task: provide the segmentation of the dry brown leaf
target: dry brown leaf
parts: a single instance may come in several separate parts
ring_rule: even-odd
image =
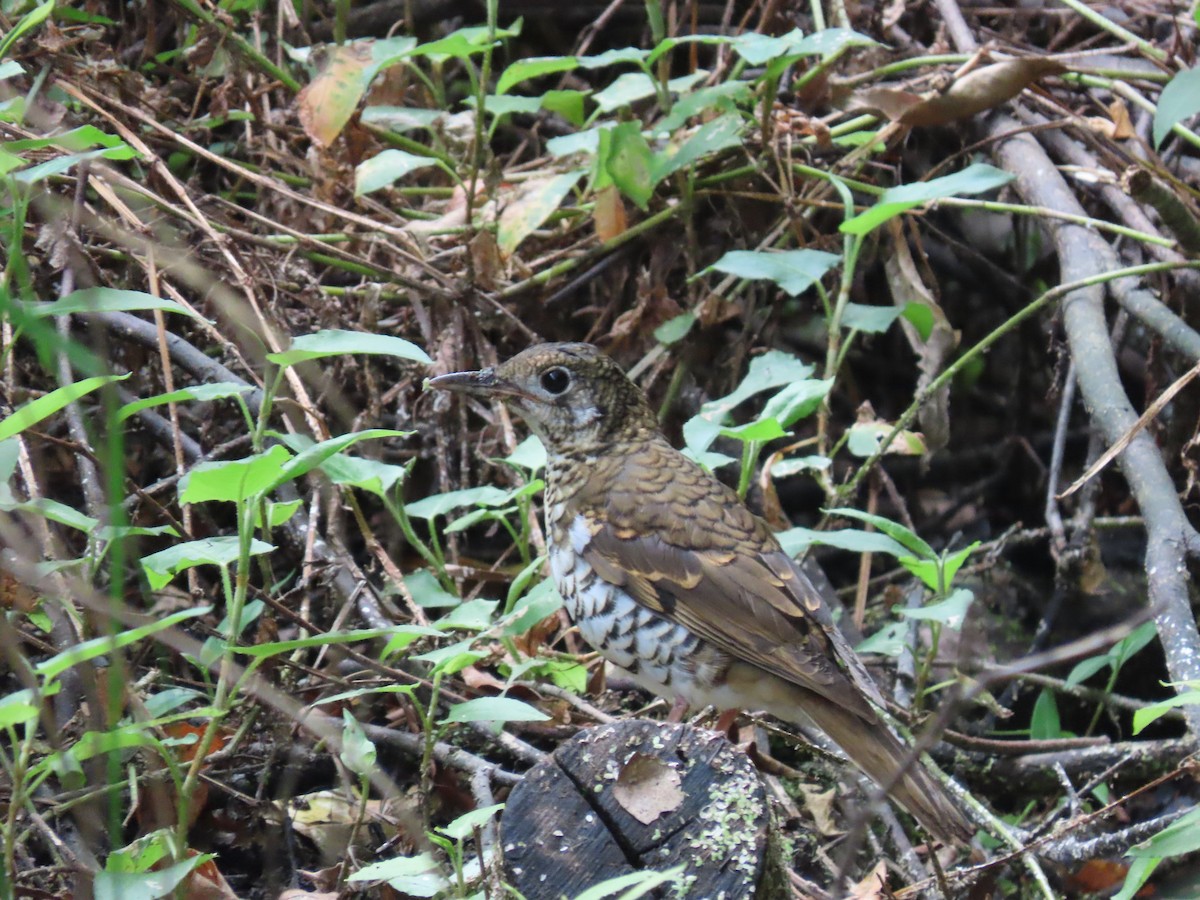
[[[836,823],[833,813],[833,809],[836,798],[836,792],[833,788],[822,790],[818,786],[799,782],[799,789],[804,801],[804,807],[811,815],[818,831],[824,837],[835,837],[840,835],[844,832]]]
[[[318,62],[320,73],[295,97],[300,122],[307,135],[317,144],[327,146],[335,140],[354,112],[371,79],[364,77],[373,61],[370,45],[365,43],[353,43],[324,49]]]
[[[676,770],[656,757],[635,752],[621,769],[613,789],[613,795],[618,804],[643,824],[649,824],[664,814],[677,809],[685,797],[680,789],[681,779]]]
[[[895,305],[903,309],[913,302],[925,307],[931,315],[932,326],[927,337],[923,336],[913,323],[906,318],[901,318],[901,326],[910,345],[917,355],[920,374],[916,391],[921,391],[942,372],[949,357],[958,345],[959,335],[951,326],[933,292],[925,285],[903,233],[901,220],[893,219],[888,224],[892,248],[885,261],[885,274]],[[932,395],[920,411],[919,419],[928,449],[932,452],[946,445],[949,439],[949,387],[946,386]]]
[[[1134,136],[1135,132],[1127,106],[1122,98],[1116,98],[1108,105],[1108,111],[1114,125],[1113,137],[1118,140],[1125,140]]]
[[[217,866],[215,860],[207,860],[190,873],[185,883],[183,895],[187,900],[239,900],[238,896],[224,878]],[[196,851],[189,851],[189,855],[195,855]]]
[[[848,109],[877,111],[893,122],[899,121],[912,109],[925,100],[922,95],[898,89],[883,87],[873,87],[854,92],[850,97],[847,104]]]
[[[886,863],[881,860],[866,877],[852,887],[846,896],[847,900],[885,900],[891,895],[887,888],[887,872]]]
[[[943,93],[928,97],[905,112],[899,121],[914,127],[943,125],[967,118],[1000,105],[1015,97],[1027,86],[1040,77],[1065,71],[1061,63],[1044,57],[1024,57],[994,64],[974,70],[956,81]]]
[[[596,193],[593,214],[597,236],[601,242],[606,242],[623,234],[629,228],[623,199],[615,185],[609,184]]]

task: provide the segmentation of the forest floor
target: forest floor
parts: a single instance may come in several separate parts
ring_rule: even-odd
[[[617,718],[665,718],[669,707],[614,675],[571,628],[545,571],[540,447],[503,407],[422,390],[428,376],[493,365],[539,341],[591,341],[617,360],[646,392],[669,437],[737,489],[809,566],[893,708],[979,808],[975,847],[934,858],[918,825],[868,802],[846,765],[748,712],[728,734],[759,764],[795,897],[1200,897],[1195,739],[1200,733],[1200,639],[1196,625],[1200,440],[1200,158],[1197,18],[1180,4],[1128,1],[1054,4],[707,2],[282,3],[9,3],[0,4],[0,167],[5,179],[0,296],[0,584],[0,897],[506,896],[495,817],[521,776],[584,730]]]

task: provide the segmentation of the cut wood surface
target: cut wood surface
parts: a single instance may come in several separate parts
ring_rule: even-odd
[[[544,762],[531,770],[510,796],[501,823],[506,874],[528,900],[570,898],[604,880],[641,870],[663,871],[681,863],[686,865],[687,897],[774,897],[768,862],[770,816],[765,789],[748,757],[715,732],[683,725],[639,720],[619,722],[586,730],[562,746]]]

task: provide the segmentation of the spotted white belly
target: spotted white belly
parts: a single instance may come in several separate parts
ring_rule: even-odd
[[[636,602],[626,591],[599,578],[581,554],[591,537],[585,522],[578,516],[568,528],[569,541],[552,540],[549,555],[551,571],[568,613],[585,640],[605,658],[650,692],[672,698],[681,698],[694,708],[711,704],[727,709],[723,692],[713,683],[728,664],[727,657],[680,625],[662,617]]]

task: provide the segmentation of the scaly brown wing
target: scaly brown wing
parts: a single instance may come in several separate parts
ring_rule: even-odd
[[[736,494],[664,442],[655,441],[639,446],[619,463],[619,472],[592,482],[602,487],[574,496],[572,505],[592,524],[591,541],[582,553],[601,578],[624,587],[634,599],[740,660],[749,662],[828,699],[872,722],[876,719],[862,693],[878,700],[878,692],[838,631],[818,592],[783,550],[765,524],[750,513]]]

